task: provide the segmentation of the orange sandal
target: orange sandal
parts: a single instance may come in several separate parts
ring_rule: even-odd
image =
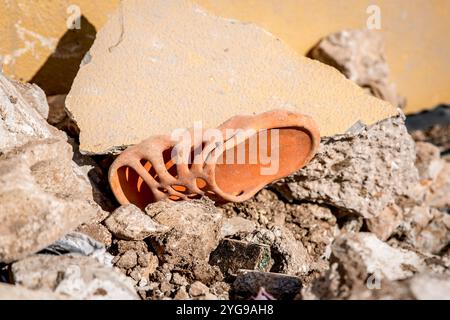
[[[229,201],[238,202],[247,200],[269,183],[286,176],[300,169],[310,161],[317,151],[320,144],[320,135],[315,122],[309,117],[285,110],[274,110],[254,116],[236,116],[227,121],[216,129],[202,130],[199,137],[195,138],[195,128],[183,131],[184,140],[180,141],[169,136],[155,136],[127,149],[118,156],[109,169],[109,181],[114,194],[120,204],[132,203],[143,209],[150,203],[164,199],[175,200],[184,200],[198,198],[205,195],[220,203]]]

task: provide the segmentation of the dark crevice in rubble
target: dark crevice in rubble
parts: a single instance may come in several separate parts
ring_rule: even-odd
[[[9,266],[7,264],[1,263],[0,264],[0,282],[7,283],[9,282]]]

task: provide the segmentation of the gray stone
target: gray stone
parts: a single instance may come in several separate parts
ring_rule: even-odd
[[[250,220],[240,217],[234,217],[230,218],[224,219],[223,224],[221,230],[221,237],[223,238],[243,233],[244,234],[253,232],[256,228],[256,223]]]
[[[94,258],[101,263],[108,266],[112,266],[112,262],[113,256],[107,252],[104,245],[85,234],[77,232],[73,232],[66,235],[51,245],[45,248],[45,251],[50,252],[57,254],[76,254],[90,257]]]
[[[263,229],[245,238],[245,241],[269,245],[270,247],[272,259],[274,260],[271,271],[276,272],[299,276],[302,275],[306,275],[315,268],[315,264],[311,257],[301,242],[296,240],[291,231],[283,227],[275,226],[269,230]]]
[[[76,231],[86,235],[95,240],[99,242],[108,248],[112,245],[112,235],[109,231],[104,225],[97,223],[88,223],[82,225],[78,227]]]
[[[152,235],[154,236],[158,234],[163,233],[169,230],[169,227],[158,224],[152,218],[145,214],[137,207],[132,204],[128,204],[116,209],[104,222],[107,227],[117,238],[127,240],[143,240]]]
[[[173,202],[158,202],[147,206],[146,211],[156,222],[171,228],[169,231],[152,238],[152,243],[158,256],[162,261],[177,265],[191,264],[194,262],[207,262],[211,253],[217,246],[219,242],[221,225],[222,225],[222,215],[215,207],[212,201],[205,199],[199,200]]]
[[[438,275],[427,273],[422,273],[412,278],[409,282],[409,286],[412,293],[416,299],[421,300],[450,300],[450,276],[446,275]]]
[[[304,168],[275,184],[276,189],[288,199],[305,200],[312,202],[323,203],[347,211],[358,214],[366,218],[371,218],[381,213],[384,208],[395,201],[398,197],[413,194],[418,183],[418,173],[414,165],[415,157],[415,145],[405,128],[403,118],[395,117],[380,122],[355,134],[347,134],[323,139],[320,150],[313,160]]]
[[[191,284],[189,290],[189,294],[194,297],[205,295],[208,293],[209,293],[209,288],[205,285],[199,281],[195,281],[195,282]]]
[[[385,279],[390,281],[406,279],[412,276],[417,272],[424,270],[425,264],[422,258],[414,252],[402,249],[392,247],[378,239],[375,235],[370,233],[361,232],[359,233],[349,233],[340,235],[335,241],[333,245],[333,255],[339,262],[350,281],[355,282],[364,281],[368,276],[373,275],[380,280]]]
[[[429,143],[425,142],[416,142],[416,159],[415,164],[418,170],[419,176],[422,184],[425,184],[427,180],[434,181],[443,167],[445,162],[440,157],[440,150],[435,146]]]
[[[435,180],[429,187],[426,196],[425,200],[428,205],[445,210],[449,210],[450,206],[450,162],[445,162],[443,166],[442,170],[439,171]]]
[[[70,145],[65,141],[54,139],[47,139],[28,143],[0,156],[0,217],[2,221],[0,228],[0,261],[9,262],[22,258],[27,255],[38,251],[51,244],[93,217],[103,210],[92,199],[92,189],[88,179],[72,161],[72,153]]]
[[[111,299],[132,300],[139,299],[132,283],[126,276],[116,271],[111,267],[107,267],[99,263],[94,259],[88,257],[76,256],[64,256],[36,255],[14,263],[11,268],[12,277],[15,283],[30,289],[43,289],[50,290],[57,294],[64,294],[74,299],[89,300],[107,300]]]

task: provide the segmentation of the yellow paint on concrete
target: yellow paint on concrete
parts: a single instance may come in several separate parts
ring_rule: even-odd
[[[188,1],[176,0],[129,0],[123,2],[123,6],[97,34],[97,38],[90,51],[91,59],[81,67],[65,103],[80,128],[80,150],[91,153],[107,153],[120,147],[135,144],[150,136],[162,134],[170,135],[176,129],[193,127],[199,120],[204,128],[214,128],[233,116],[257,114],[274,109],[286,109],[311,116],[316,122],[323,137],[344,133],[357,122],[369,125],[397,114],[397,109],[387,102],[373,97],[333,68],[322,63],[299,55],[290,47],[257,25],[222,18],[212,15]]]
[[[3,60],[3,71],[13,78],[25,81],[31,80],[53,52],[60,39],[68,30],[66,21],[72,14],[66,10],[72,5],[78,5],[82,14],[98,31],[107,20],[110,13],[117,7],[119,0],[6,0],[0,0],[0,64]],[[64,74],[64,69],[58,71]]]
[[[401,94],[407,97],[407,112],[412,112],[431,107],[440,103],[450,103],[450,1],[446,0],[194,0],[214,14],[258,24],[289,44],[299,53],[303,55],[323,37],[331,33],[348,28],[365,28],[368,15],[366,11],[369,5],[376,4],[381,8],[381,33],[385,39],[387,60],[391,70],[391,78]]]
[[[366,11],[369,4],[377,4],[381,7],[382,27],[381,32],[385,38],[387,57],[391,70],[392,81],[397,84],[399,92],[407,97],[408,101],[406,111],[411,112],[430,107],[437,103],[450,103],[450,1],[446,0],[194,0],[214,14],[256,23],[286,42],[298,52],[303,55],[321,38],[331,33],[347,28],[365,28],[368,15]],[[9,63],[3,66],[5,73],[17,79],[29,81],[42,66],[52,52],[52,47],[66,31],[67,9],[70,4],[79,5],[84,16],[99,30],[113,9],[117,7],[118,0],[0,0],[0,58],[7,57]]]

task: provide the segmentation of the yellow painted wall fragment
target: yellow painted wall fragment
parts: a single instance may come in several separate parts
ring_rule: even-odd
[[[441,103],[450,103],[450,1],[444,0],[324,0],[194,0],[211,12],[217,15],[255,23],[268,30],[291,46],[299,53],[304,55],[322,38],[332,33],[351,28],[361,29],[366,27],[368,18],[375,12],[368,7],[375,4],[380,8],[381,20],[381,33],[385,41],[385,50],[391,73],[392,82],[396,84],[399,93],[407,98],[406,113],[433,107]]]
[[[274,109],[287,109],[309,115],[315,119],[323,136],[343,133],[358,121],[368,125],[396,114],[397,110],[388,103],[368,95],[358,86],[333,68],[314,60],[300,56],[290,47],[263,29],[255,25],[213,16],[191,2],[179,0],[128,0],[98,34],[90,53],[91,61],[81,67],[65,103],[80,127],[80,150],[92,153],[104,153],[122,146],[135,144],[152,135],[171,134],[174,129],[192,127],[196,121],[201,121],[204,128],[214,128],[231,117],[240,114],[255,114]]]
[[[367,11],[369,5],[376,4],[381,8],[381,32],[386,42],[387,60],[390,66],[392,82],[396,83],[399,93],[407,97],[406,113],[432,107],[439,103],[450,103],[450,39],[450,0],[342,0],[194,0],[214,14],[256,23],[272,33],[303,55],[323,37],[331,33],[350,28],[365,28],[369,15]],[[67,9],[72,4],[79,5],[86,20],[98,31],[112,11],[118,4],[120,0],[0,0],[0,60],[6,61],[2,67],[7,75],[26,81],[32,80],[43,67],[53,51],[53,48],[67,31],[66,22],[69,16]],[[65,71],[53,72],[51,64],[48,72],[57,76],[45,89],[52,94],[62,90],[67,90],[67,84],[59,87],[58,82],[67,81],[59,74]],[[66,64],[73,74],[73,66],[78,60]]]

